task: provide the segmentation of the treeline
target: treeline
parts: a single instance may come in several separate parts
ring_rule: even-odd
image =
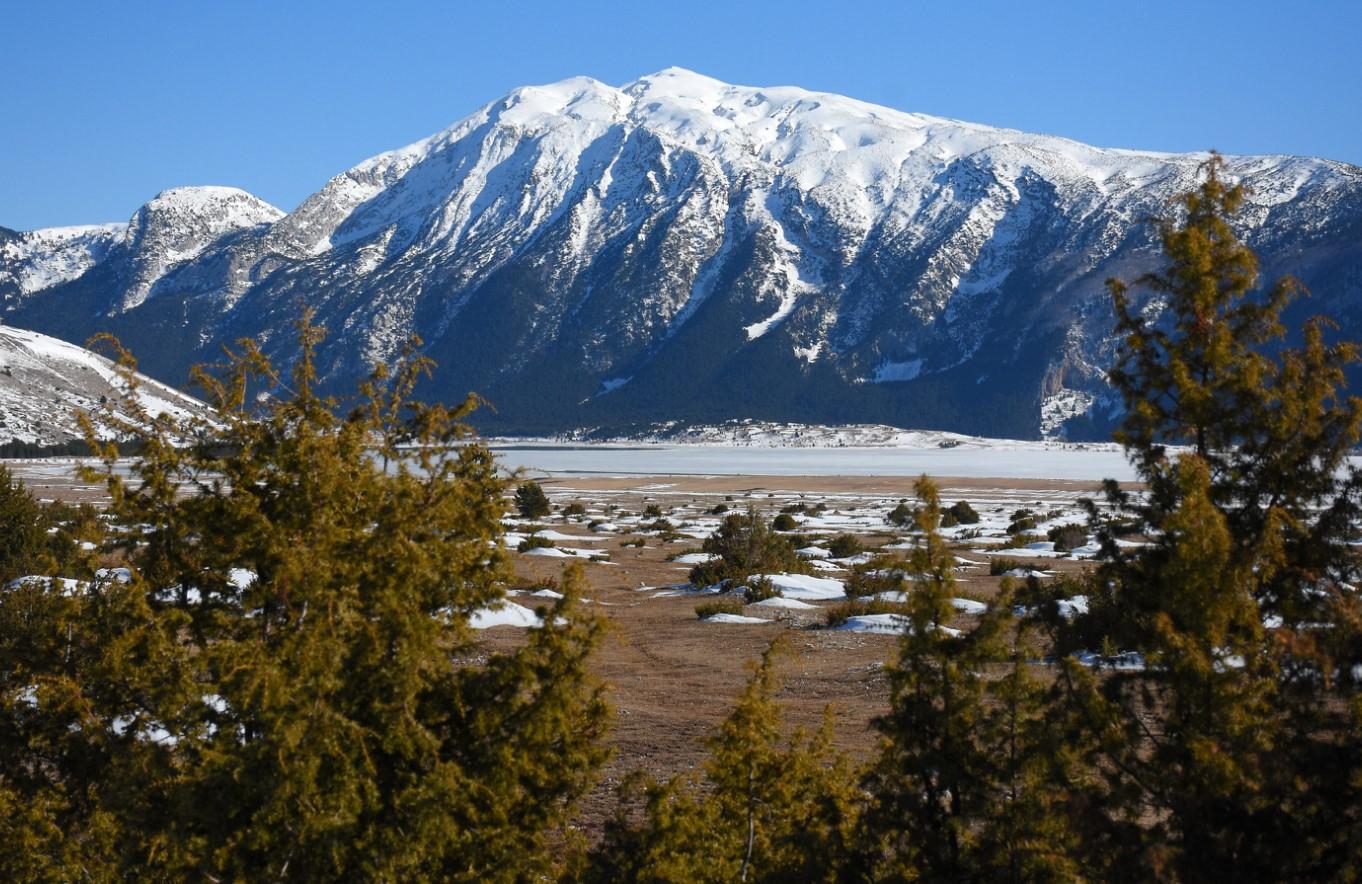
[[[97,448],[85,439],[74,439],[63,443],[45,444],[15,440],[0,443],[0,459],[26,459],[60,457],[89,457],[97,454]],[[122,456],[129,457],[138,455],[141,449],[141,441],[134,439],[126,439],[114,443]]]
[[[1359,357],[1352,345],[1328,343],[1326,321],[1307,324],[1300,348],[1282,348],[1281,312],[1297,291],[1289,281],[1253,298],[1257,262],[1229,227],[1243,192],[1221,180],[1219,158],[1161,231],[1167,269],[1135,281],[1166,304],[1156,323],[1114,282],[1120,352],[1112,378],[1127,407],[1120,434],[1145,488],[1135,496],[1111,483],[1089,518],[1103,550],[1093,571],[1071,583],[1009,582],[970,631],[952,629],[955,557],[939,531],[944,512],[933,484],[921,480],[906,570],[913,580],[875,757],[856,762],[834,750],[832,713],[815,733],[791,732],[779,720],[779,642],[761,659],[698,772],[662,782],[631,777],[601,841],[588,845],[571,822],[605,762],[610,709],[590,661],[603,629],[574,570],[521,649],[491,654],[471,636],[469,615],[503,598],[510,566],[498,542],[508,485],[485,446],[464,443],[466,410],[413,403],[410,392],[429,365],[411,350],[391,376],[378,370],[348,416],[314,393],[312,356],[321,332],[304,321],[288,397],[251,412],[253,384],[283,385],[270,363],[247,341],[221,378],[201,378],[226,422],[213,440],[166,417],[103,418],[143,442],[131,479],[113,470],[116,451],[95,441],[112,502],[106,518],[91,519],[104,558],[127,572],[96,572],[98,562],[43,559],[54,534],[20,489],[0,484],[0,538],[25,537],[30,556],[3,558],[2,580],[42,567],[82,569],[83,584],[25,582],[0,591],[0,877],[7,879],[786,881],[1356,880],[1362,872],[1362,615],[1356,547],[1362,480],[1345,459],[1362,432],[1362,403],[1343,392],[1343,369]],[[734,566],[789,552],[764,527],[735,515],[709,545]]]
[[[11,440],[0,444],[0,458],[9,459],[42,458],[47,457],[85,457],[93,454],[93,448],[81,438],[62,443],[44,444],[19,440]]]

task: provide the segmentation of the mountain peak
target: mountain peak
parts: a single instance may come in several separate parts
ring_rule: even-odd
[[[137,214],[149,215],[171,213],[189,214],[212,218],[225,229],[273,222],[284,216],[284,212],[246,191],[230,186],[202,185],[173,187],[163,190],[140,208]]]
[[[242,189],[222,186],[187,186],[164,190],[138,210],[129,222],[125,240],[136,256],[132,282],[120,301],[119,310],[127,310],[143,302],[160,279],[173,268],[190,261],[227,236],[277,222],[285,213]]]
[[[81,339],[105,327],[150,344],[157,371],[183,378],[183,368],[243,334],[258,337],[287,358],[281,327],[306,302],[337,333],[325,343],[325,381],[342,387],[418,333],[440,367],[430,395],[477,390],[498,403],[504,427],[545,430],[631,419],[716,420],[760,414],[802,421],[876,421],[1008,435],[1056,432],[1064,421],[1113,401],[1103,379],[1112,320],[1103,280],[1137,273],[1156,260],[1146,219],[1196,184],[1203,155],[1110,150],[1053,137],[892,110],[832,93],[728,84],[683,68],[668,68],[616,87],[585,76],[511,90],[428,139],[366,160],[334,177],[288,216],[236,188],[177,188],[161,193],[118,230],[51,231],[0,241],[0,312],[19,323]],[[1226,172],[1252,189],[1238,224],[1270,272],[1293,271],[1348,300],[1343,317],[1362,296],[1362,253],[1353,234],[1362,217],[1362,170],[1300,158],[1229,157]]]
[[[647,92],[661,92],[695,97],[707,93],[735,88],[730,84],[679,66],[670,66],[654,73],[642,76],[620,88],[625,92],[632,94]]]

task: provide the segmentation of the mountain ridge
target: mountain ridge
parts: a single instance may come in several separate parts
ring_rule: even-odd
[[[43,230],[0,240],[0,320],[79,341],[106,328],[126,338],[153,375],[178,383],[191,362],[214,359],[221,344],[250,334],[281,359],[290,356],[288,324],[306,303],[333,332],[318,361],[327,386],[341,391],[417,333],[441,366],[422,394],[451,399],[477,389],[498,406],[480,418],[493,431],[555,432],[582,426],[631,427],[671,419],[708,423],[740,418],[817,423],[879,423],[998,436],[1102,435],[1114,403],[1102,377],[1114,344],[1102,280],[1153,268],[1159,260],[1145,218],[1163,213],[1174,195],[1193,186],[1205,156],[1090,147],[1071,140],[898,111],[796,87],[738,87],[672,67],[618,88],[585,77],[513,90],[432,136],[355,164],[286,214],[246,194],[150,210],[167,235],[149,244],[107,226],[64,237]],[[1266,273],[1297,272],[1350,331],[1362,285],[1362,170],[1335,161],[1297,157],[1227,157],[1228,172],[1254,189],[1240,231],[1263,256]]]

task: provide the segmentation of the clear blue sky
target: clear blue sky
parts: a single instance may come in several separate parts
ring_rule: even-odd
[[[0,225],[19,229],[124,219],[160,189],[187,184],[239,185],[286,210],[356,161],[429,135],[516,86],[586,74],[616,85],[674,64],[744,85],[802,85],[904,109],[1074,138],[1098,145],[1181,151],[1214,147],[1229,153],[1299,153],[1362,163],[1362,0],[1184,2],[1045,2],[970,0],[871,2],[644,0],[629,2],[268,2],[60,2],[56,0],[0,0],[0,55],[5,67],[0,113]]]

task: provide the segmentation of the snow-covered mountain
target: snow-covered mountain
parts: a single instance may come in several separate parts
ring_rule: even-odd
[[[284,360],[292,353],[290,323],[307,304],[331,331],[319,365],[338,390],[418,334],[440,366],[425,394],[455,398],[476,389],[497,405],[482,421],[497,431],[548,432],[583,426],[625,429],[667,419],[708,424],[735,418],[834,424],[870,422],[1010,437],[1099,433],[1112,404],[1101,377],[1112,347],[1105,277],[1134,275],[1158,262],[1146,218],[1166,211],[1171,196],[1195,186],[1202,156],[1101,149],[1062,139],[907,113],[803,89],[735,86],[672,68],[617,88],[586,78],[515,90],[428,139],[366,161],[339,175],[287,216],[239,190],[188,187],[162,194],[125,225],[0,234],[0,319],[78,341],[107,328],[133,346],[147,371],[180,382],[189,363],[215,358],[220,344],[250,334]],[[1362,291],[1362,170],[1342,163],[1294,157],[1231,157],[1229,170],[1253,189],[1243,228],[1269,274],[1296,272],[1316,291],[1310,308],[1334,313],[1352,334]]]
[[[125,407],[121,382],[110,360],[75,345],[37,333],[0,325],[0,442],[18,442],[51,447],[83,438],[76,417],[78,411],[91,412],[108,403],[123,420],[133,419]],[[203,403],[150,378],[140,378],[137,394],[140,407],[152,416],[168,412],[182,418],[192,415],[211,418],[211,409]]]

